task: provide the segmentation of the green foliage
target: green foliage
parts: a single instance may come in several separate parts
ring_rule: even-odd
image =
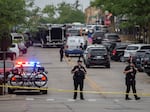
[[[147,24],[150,20],[150,0],[94,0],[92,3],[91,1],[91,5],[94,6],[102,8],[103,10],[107,10],[113,13],[113,15],[117,15],[116,16],[120,15],[124,16],[122,15],[127,15],[127,16],[129,20],[127,24],[133,25],[137,24],[142,26]]]
[[[13,25],[21,23],[24,21],[25,13],[25,0],[0,0],[0,8],[1,6],[0,15],[0,31],[2,31],[2,32],[6,30],[9,30]]]
[[[68,4],[64,2],[61,3],[57,5],[57,7],[52,6],[54,5],[48,5],[44,8],[42,12],[48,15],[48,17],[46,17],[42,18],[42,22],[53,23],[62,23],[60,24],[67,23],[71,23],[76,21],[84,23],[84,13],[80,10],[74,8],[74,6],[73,8],[71,4]]]
[[[49,17],[54,18],[55,14],[56,7],[53,5],[46,5],[42,12],[47,14],[48,16]]]

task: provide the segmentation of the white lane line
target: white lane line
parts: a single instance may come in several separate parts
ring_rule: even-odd
[[[67,101],[72,102],[76,100],[73,99],[67,99]]]
[[[55,101],[55,99],[46,99],[46,101]]]
[[[87,101],[91,102],[95,102],[97,100],[95,99],[87,99]]]
[[[33,101],[35,99],[33,98],[26,98],[25,100],[29,101]]]

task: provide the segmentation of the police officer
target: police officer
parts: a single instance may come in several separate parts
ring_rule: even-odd
[[[72,70],[71,69],[71,73],[74,73],[73,77],[74,83],[74,91],[75,89],[73,99],[76,99],[77,97],[77,91],[79,85],[80,88],[80,99],[83,100],[84,100],[83,94],[82,90],[83,92],[84,82],[86,71],[86,70],[82,65],[82,61],[80,60],[77,61],[78,64],[74,66]]]
[[[125,99],[128,100],[133,100],[130,98],[129,97],[130,88],[132,87],[132,89],[135,99],[138,100],[141,98],[137,96],[136,91],[136,82],[135,77],[136,79],[137,68],[135,68],[135,66],[133,62],[129,62],[129,63],[128,67],[127,65],[124,71],[125,76],[126,75],[125,79],[126,87],[126,94]]]
[[[79,47],[79,48],[83,53],[84,48],[83,43],[81,43]],[[81,58],[83,54],[81,53],[79,56],[79,61],[80,59]]]
[[[63,61],[64,53],[64,46],[62,46],[59,51],[60,55],[60,61],[62,62]]]

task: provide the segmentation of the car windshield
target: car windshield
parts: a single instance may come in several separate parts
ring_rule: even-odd
[[[118,39],[120,37],[117,35],[108,35],[108,37],[106,38],[111,39]]]
[[[91,49],[91,54],[94,55],[103,55],[108,52],[107,51],[106,49]]]
[[[127,50],[137,50],[138,48],[138,46],[129,46],[128,45]]]
[[[73,36],[75,36],[79,35],[79,30],[74,30],[72,29],[71,31],[71,29],[66,32],[69,33]]]
[[[142,46],[141,49],[150,50],[150,46]]]
[[[11,62],[5,62],[5,67],[8,68],[13,68],[14,64]],[[4,63],[2,62],[0,62],[0,68],[4,68]]]
[[[24,72],[27,72],[32,73],[34,70],[34,67],[18,67],[18,69],[20,72],[22,68]],[[37,71],[37,67],[35,70],[36,71]]]
[[[92,35],[97,36],[103,36],[105,34],[101,32],[97,32]]]

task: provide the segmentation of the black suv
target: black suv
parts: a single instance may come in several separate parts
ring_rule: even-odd
[[[144,58],[143,59],[144,72],[148,74],[150,77],[150,51],[147,51],[145,54]]]
[[[124,51],[126,48],[130,43],[126,43],[119,42],[115,43],[111,43],[111,44],[109,48],[110,55],[112,60],[116,61],[120,61],[123,62],[124,60]]]
[[[143,61],[145,54],[146,56],[147,50],[140,50],[136,52],[135,56],[132,57],[132,60],[139,72],[143,72],[143,68],[144,62],[143,64],[144,60]]]
[[[86,55],[87,58],[85,60],[85,64],[88,69],[90,66],[101,65],[107,67],[105,68],[110,68],[110,60],[108,52],[106,48],[106,47],[95,48],[93,47],[94,48],[89,48],[87,55],[86,53],[87,57]]]
[[[105,33],[104,37],[102,41],[111,42],[121,42],[121,40],[118,34],[114,33]]]
[[[92,36],[93,44],[101,44],[102,40],[104,37],[105,32],[97,31],[93,33]]]

